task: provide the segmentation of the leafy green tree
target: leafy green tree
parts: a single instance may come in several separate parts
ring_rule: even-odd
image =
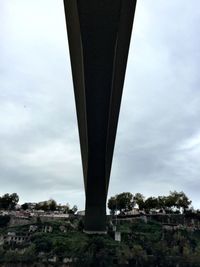
[[[38,202],[35,206],[35,210],[40,210],[40,206],[41,207]]]
[[[132,209],[133,207],[133,195],[129,192],[124,192],[122,193],[117,195],[116,200],[117,208],[120,212],[124,211],[128,211]]]
[[[21,256],[21,261],[24,262],[28,262],[26,263],[30,262],[30,263],[35,261],[37,257],[36,252],[35,245],[33,244],[31,245],[27,248],[26,248],[24,252]]]
[[[175,191],[170,191],[170,193],[168,197],[167,195],[165,202],[165,206],[170,209],[175,208],[179,209],[180,210],[182,208],[184,212],[187,210],[192,202],[186,195],[183,191],[179,192]]]
[[[165,206],[166,198],[165,196],[158,196],[157,199],[157,207],[158,209],[162,209],[165,210]]]
[[[133,195],[129,192],[124,192],[122,193],[110,198],[108,201],[108,207],[110,210],[110,212],[113,216],[118,209],[121,212],[128,211],[132,209],[134,205],[133,204]]]
[[[169,213],[177,212],[179,213],[181,209],[185,212],[188,211],[189,208],[192,202],[186,195],[184,192],[170,191],[170,195],[166,196],[150,197],[145,200],[145,198],[141,193],[137,193],[133,196],[131,193],[127,192],[122,193],[111,197],[108,201],[108,207],[110,210],[110,212],[113,216],[118,209],[121,212],[130,210],[135,206],[133,205],[137,204],[140,210],[144,210],[148,211],[152,209],[162,209]]]
[[[121,265],[127,265],[127,263],[131,260],[132,256],[131,250],[127,244],[120,244],[116,249],[115,255],[116,254],[117,263]]]
[[[180,191],[178,195],[177,208],[181,209],[179,208],[182,208],[184,212],[185,213],[187,209],[188,209],[192,202],[190,199],[189,201],[189,199],[183,191],[181,191],[181,193]]]
[[[57,255],[59,257],[63,258],[66,252],[67,244],[68,243],[64,241],[66,240],[61,239],[57,239],[53,244],[53,253]]]
[[[150,197],[146,199],[145,202],[145,208],[148,212],[149,211],[152,209],[156,209],[158,206],[158,199],[154,197]]]
[[[16,205],[19,201],[19,197],[17,193],[14,193],[10,195],[11,202],[10,205],[10,209],[14,209]]]
[[[29,204],[25,203],[21,205],[21,207],[23,210],[27,210],[28,209],[28,205]]]
[[[41,210],[48,211],[49,210],[49,206],[47,202],[48,201],[45,201],[41,203],[37,203],[35,207],[36,210]]]
[[[177,191],[170,191],[170,193],[168,197],[166,198],[170,200],[168,201],[171,202],[171,207],[174,208],[179,208],[179,203],[178,205],[180,195],[179,194]]]
[[[78,247],[76,254],[76,258],[77,258],[75,266],[80,267],[86,267],[99,266],[99,261],[97,260],[98,256],[98,254],[103,246],[105,249],[105,245],[103,241],[104,241],[102,237],[91,236],[87,241],[82,247]]]
[[[17,263],[21,261],[21,254],[20,254],[16,251],[9,250],[5,253],[4,258],[5,262],[13,263]]]
[[[111,241],[106,237],[98,236],[94,236],[90,238],[89,239],[87,244],[85,247],[85,252],[88,253],[87,261],[89,260],[84,266],[98,267],[102,267],[113,266],[113,256],[111,252],[111,248],[113,247],[113,241]],[[86,259],[85,255],[84,258]]]
[[[108,200],[108,207],[110,210],[110,214],[113,215],[114,215],[117,210],[117,200],[116,196],[112,197]]]
[[[135,266],[144,266],[144,265],[146,262],[148,258],[147,259],[147,254],[145,250],[143,249],[141,245],[139,245],[135,244],[135,246],[134,244],[131,250],[131,256],[132,260],[136,261],[135,262]]]
[[[51,238],[50,238],[46,235],[42,233],[43,234],[37,234],[37,235],[33,237],[32,241],[35,246],[35,249],[37,253],[39,252],[43,252],[47,253],[51,251],[53,247],[52,241]]]
[[[139,209],[142,210],[145,208],[145,197],[140,193],[136,193],[133,197],[133,199],[134,203],[138,205]]]
[[[51,199],[49,204],[49,208],[48,206],[49,210],[54,211],[56,210],[57,206],[57,204],[55,200]]]
[[[4,194],[1,198],[0,196],[0,208],[3,209],[7,210],[10,209],[10,210],[14,209],[19,200],[19,196],[15,193],[9,194],[8,193]]]
[[[47,201],[43,201],[45,202],[41,205],[41,209],[45,211],[48,211],[49,209],[49,207]]]

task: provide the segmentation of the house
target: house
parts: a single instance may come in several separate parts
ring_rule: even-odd
[[[132,210],[128,211],[125,212],[125,215],[139,215],[140,214],[139,209],[140,208],[133,208]]]
[[[149,214],[153,215],[157,214],[161,215],[166,214],[166,211],[163,209],[151,209],[149,213]]]
[[[29,234],[25,235],[19,235],[14,232],[8,232],[7,235],[6,234],[3,238],[3,243],[5,244],[9,244],[9,245],[13,244],[13,245],[17,244],[21,244],[26,243],[30,241],[30,236]]]
[[[63,261],[63,263],[72,263],[74,261],[73,258],[64,258]]]
[[[50,226],[46,225],[43,230],[43,232],[47,233],[51,233],[53,231],[53,227],[49,225]]]
[[[36,203],[29,202],[31,203],[26,203],[28,206],[29,211],[30,210],[34,210],[36,205]]]
[[[121,242],[121,232],[117,231],[115,231],[115,241]]]
[[[38,226],[34,225],[30,225],[29,228],[29,232],[36,232],[38,228]]]
[[[77,214],[79,216],[85,216],[85,210],[81,210],[83,211],[78,211]]]
[[[162,224],[163,229],[168,231],[177,230],[181,228],[182,226],[177,224],[173,224],[167,223],[169,224],[166,223],[164,224]]]
[[[56,263],[58,259],[57,256],[53,256],[53,257],[48,259],[48,262],[55,263]]]

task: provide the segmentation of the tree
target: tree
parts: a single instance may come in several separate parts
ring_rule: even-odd
[[[129,192],[124,192],[122,193],[117,195],[116,200],[117,209],[121,212],[124,211],[128,211],[132,209],[133,207],[133,195]]]
[[[128,265],[127,264],[130,260],[132,257],[131,250],[127,244],[122,243],[116,248],[115,257],[116,259],[118,264],[120,265],[118,266],[130,266]],[[131,266],[133,265],[129,265]]]
[[[44,252],[48,253],[52,250],[53,246],[52,239],[46,235],[42,234],[44,233],[39,233],[41,234],[38,234],[34,236],[33,237],[32,242],[35,246],[36,251],[37,253],[40,252]]]
[[[157,200],[158,204],[157,202],[158,206],[157,208],[160,209],[164,209],[165,211],[165,207],[166,197],[164,196],[158,196]]]
[[[8,193],[4,194],[1,198],[0,196],[0,208],[7,210],[10,209],[10,210],[14,209],[19,200],[19,196],[15,193],[9,194]]]
[[[17,193],[14,193],[10,195],[11,202],[10,205],[10,209],[14,209],[16,205],[19,201],[19,197]]]
[[[110,210],[110,212],[113,216],[117,210],[121,211],[119,212],[131,210],[133,207],[133,195],[129,192],[124,192],[122,193],[110,198],[108,201],[108,207]]]
[[[4,256],[5,262],[13,263],[17,263],[17,262],[21,261],[21,255],[20,253],[16,251],[8,250],[5,254]]]
[[[48,204],[49,208],[49,210],[54,211],[56,210],[57,206],[57,204],[55,200],[51,199],[49,202],[49,206]]]
[[[112,197],[108,200],[108,208],[110,209],[110,213],[111,215],[115,215],[115,213],[117,210],[117,203],[116,196]]]
[[[39,203],[36,203],[35,208],[35,210],[40,210],[41,206],[40,207]]]
[[[143,210],[145,206],[145,197],[140,193],[136,193],[133,197],[133,199],[134,203],[138,205],[139,209],[139,210]]]
[[[135,265],[133,266],[144,266],[145,262],[146,264],[147,259],[147,255],[146,251],[142,248],[142,246],[136,244],[135,246],[134,244],[132,250],[131,248],[132,260],[136,261],[135,262]]]
[[[25,250],[21,256],[21,261],[23,262],[27,262],[27,263],[29,262],[31,263],[35,262],[37,258],[36,253],[35,245],[33,244],[31,245],[25,249]]]
[[[177,208],[180,208],[178,209],[182,208],[185,214],[186,209],[188,209],[192,202],[190,199],[189,201],[189,199],[183,191],[179,192],[178,195]]]
[[[167,196],[163,198],[164,202],[164,208],[166,212],[171,212],[173,207],[175,207],[176,203],[176,199],[172,196],[171,195]]]
[[[25,203],[21,205],[21,207],[23,210],[27,210],[28,209],[28,205],[29,204]]]
[[[149,211],[149,210],[154,209],[156,209],[158,206],[158,199],[154,197],[150,197],[146,199],[145,204],[145,209]]]
[[[102,267],[109,266],[115,266],[113,263],[114,257],[114,256],[116,256],[111,253],[111,246],[115,247],[114,246],[114,245],[109,239],[102,236],[95,235],[90,237],[87,242],[84,246],[80,253],[76,254],[78,262],[78,266]]]
[[[182,208],[184,212],[187,210],[192,202],[186,195],[183,191],[179,192],[175,191],[170,191],[170,193],[168,197],[166,197],[165,206],[169,208],[176,208],[180,210]]]
[[[55,205],[56,201],[55,204],[53,201],[53,203],[51,201],[48,205],[48,202],[46,201],[38,203],[37,203],[35,207],[36,210],[41,210],[46,211],[50,210],[50,207],[51,203],[52,203],[52,204],[51,208],[53,209]]]
[[[48,211],[49,207],[47,201],[44,201],[42,205],[40,207],[41,210]]]

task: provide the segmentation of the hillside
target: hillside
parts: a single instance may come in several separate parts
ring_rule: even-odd
[[[21,225],[9,227],[2,227],[0,231],[0,258],[1,266],[35,266],[43,266],[40,264],[45,264],[45,266],[124,266],[141,266],[156,267],[154,266],[184,267],[188,266],[195,267],[200,267],[200,231],[197,226],[199,221],[192,219],[195,224],[193,226],[181,226],[180,224],[164,223],[157,218],[157,222],[154,217],[147,220],[141,217],[135,218],[128,220],[117,219],[117,231],[121,233],[121,242],[115,241],[114,236],[113,227],[111,221],[108,222],[108,235],[102,236],[95,235],[89,236],[83,233],[83,223],[81,219],[75,217],[65,221],[39,222],[33,224]],[[186,222],[189,219],[185,218]]]

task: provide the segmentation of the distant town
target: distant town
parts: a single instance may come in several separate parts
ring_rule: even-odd
[[[19,197],[17,193],[8,194],[7,193],[0,197],[0,263],[4,267],[7,262],[13,266],[18,263],[26,263],[26,266],[40,266],[41,262],[47,266],[53,266],[57,264],[64,267],[71,266],[146,266],[150,267],[157,266],[200,266],[200,210],[195,210],[192,206],[192,202],[184,192],[172,191],[166,196],[150,197],[146,198],[140,193],[133,194],[129,192],[124,192],[108,198],[108,206],[110,213],[107,217],[107,235],[88,235],[84,233],[84,211],[79,211],[77,206],[64,205],[58,204],[52,199],[36,203],[27,203],[19,204]],[[184,262],[189,263],[193,265],[183,265]],[[163,258],[160,258],[160,253],[163,253]],[[165,265],[167,261],[170,265]]]
[[[108,200],[108,207],[110,211],[110,217],[119,218],[117,219],[129,218],[137,216],[141,216],[173,214],[200,214],[200,210],[196,209],[196,211],[192,206],[192,201],[188,198],[184,192],[173,191],[166,196],[150,197],[146,198],[140,193],[133,194],[129,192],[125,192],[111,197]],[[69,218],[82,216],[86,215],[84,210],[78,210],[78,208],[75,204],[71,208],[69,204],[62,205],[57,203],[53,198],[46,201],[42,201],[37,203],[31,202],[27,202],[20,205],[19,203],[19,197],[17,193],[8,194],[7,193],[0,197],[0,216],[7,216],[7,220],[9,220],[9,225],[21,225],[26,223],[35,222],[38,220],[44,221],[53,220],[63,220]]]

